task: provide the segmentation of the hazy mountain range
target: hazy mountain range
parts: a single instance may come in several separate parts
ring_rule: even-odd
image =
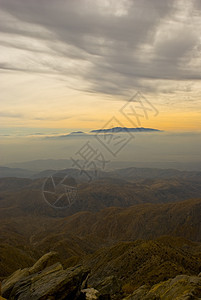
[[[48,170],[60,170],[72,167],[72,161],[69,159],[40,159],[38,160],[29,161],[21,162],[9,163],[4,166],[0,166],[0,177],[10,177],[14,176],[19,177],[28,177],[38,172]],[[136,162],[128,161],[120,161],[116,160],[110,162],[107,171],[123,168],[133,167],[142,168],[149,168],[154,169],[152,168],[165,169],[177,169],[183,171],[201,171],[201,162],[182,162],[184,163],[174,161],[158,162],[146,162],[140,161]],[[24,169],[22,170],[17,170],[18,169]],[[14,168],[15,170],[11,170]]]

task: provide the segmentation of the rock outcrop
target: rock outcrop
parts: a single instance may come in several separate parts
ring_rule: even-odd
[[[197,276],[178,275],[174,278],[160,283],[155,285],[150,288],[149,287],[144,285],[139,288],[131,295],[126,298],[123,299],[125,300],[168,300],[172,299],[183,300],[189,300],[193,299],[194,300],[201,299],[201,277]]]
[[[55,263],[54,259],[57,255],[57,253],[55,252],[49,252],[43,256],[30,268],[28,268],[20,269],[15,272],[5,280],[3,281],[2,286],[2,294],[6,296],[4,297],[8,297],[10,295],[11,291],[15,284],[21,280],[21,279],[30,275],[41,271],[46,267],[50,266],[54,261]]]
[[[62,264],[58,262],[54,262],[56,256],[56,252],[50,252],[41,257],[32,267],[18,270],[8,278],[2,282],[1,293],[2,291],[2,298],[0,295],[0,300],[4,298],[8,300],[82,300],[107,300],[111,299],[136,300],[169,300],[175,299],[180,300],[201,299],[201,273],[197,276],[179,275],[171,279],[154,284],[145,285],[135,288],[135,285],[132,292],[127,293],[123,289],[121,284],[119,284],[118,277],[111,275],[98,280],[97,276],[93,282],[93,275],[89,270],[90,268],[85,266],[79,265],[65,269],[63,268]],[[129,295],[125,298],[125,294]]]
[[[64,270],[62,265],[60,263],[56,263],[50,266],[47,266],[49,261],[55,253],[49,253],[44,256],[32,267],[17,271],[13,274],[6,280],[3,281],[2,286],[2,296],[10,300],[24,300],[31,299],[29,300],[62,299],[67,299],[71,300],[78,299],[81,293],[81,289],[86,287],[86,279],[89,273],[89,271],[85,269],[80,265]]]
[[[106,277],[102,280],[98,282],[98,283],[94,285],[95,289],[98,290],[101,295],[109,299],[110,295],[119,295],[121,290],[121,285],[117,279],[116,277],[111,275],[111,276]]]

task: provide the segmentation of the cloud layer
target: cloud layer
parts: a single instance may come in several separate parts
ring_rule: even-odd
[[[171,81],[196,81],[201,79],[200,65],[201,53],[200,27],[201,23],[200,15],[201,11],[200,1],[148,0],[121,0],[117,1],[111,0],[98,1],[84,0],[67,1],[63,0],[38,0],[34,1],[28,0],[0,0],[0,22],[1,38],[0,43],[1,49],[7,49],[0,62],[0,70],[8,70],[55,75],[75,89],[97,93],[112,94],[122,94],[135,88],[151,92],[172,90]],[[164,83],[158,87],[159,81]],[[8,54],[12,51],[12,56]]]

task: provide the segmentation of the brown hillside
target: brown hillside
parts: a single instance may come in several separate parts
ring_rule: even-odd
[[[159,204],[141,204],[126,208],[108,208],[96,213],[88,212],[81,212],[56,222],[54,230],[58,232],[69,232],[79,236],[94,235],[100,238],[111,240],[122,240],[149,239],[164,235],[180,236],[195,241],[201,241],[201,199],[196,199],[177,203]]]

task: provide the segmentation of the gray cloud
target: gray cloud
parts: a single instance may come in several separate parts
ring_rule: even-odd
[[[24,118],[24,115],[20,113],[10,112],[5,112],[1,111],[3,112],[0,111],[0,117],[3,118]]]
[[[0,118],[8,118],[25,119],[33,120],[48,121],[57,121],[66,120],[72,118],[72,116],[64,115],[49,115],[51,114],[45,115],[41,115],[37,113],[35,114],[37,115],[31,114],[33,115],[29,115],[18,112],[0,111]]]
[[[200,68],[195,68],[193,61],[196,52],[197,58],[201,57],[198,47],[200,45],[198,29],[200,25],[197,15],[197,10],[201,8],[198,0],[194,0],[184,3],[182,7],[180,2],[175,0],[157,0],[109,1],[101,2],[82,0],[68,1],[60,0],[56,1],[52,0],[33,1],[21,0],[0,0],[0,4],[4,18],[13,18],[11,25],[1,21],[1,31],[7,34],[35,39],[44,44],[45,52],[33,46],[33,50],[27,43],[12,45],[7,46],[35,52],[35,62],[32,61],[28,72],[55,73],[61,76],[71,76],[85,81],[86,85],[82,89],[91,92],[99,92],[109,94],[121,94],[134,88],[153,92],[157,90],[157,80],[201,80]],[[1,64],[2,69],[27,71],[23,64],[15,65],[7,62]],[[104,3],[109,3],[105,7]],[[153,81],[148,84],[148,80]]]

